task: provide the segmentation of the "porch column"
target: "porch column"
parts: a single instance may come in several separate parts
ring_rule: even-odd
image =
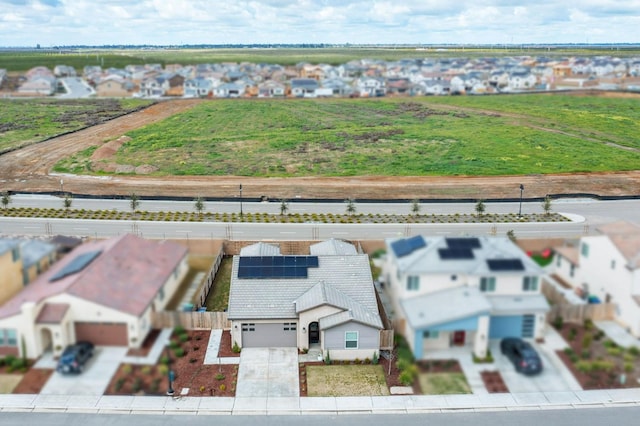
[[[487,351],[489,339],[489,315],[478,316],[477,331],[474,340],[474,355],[479,358],[485,358],[487,355]]]

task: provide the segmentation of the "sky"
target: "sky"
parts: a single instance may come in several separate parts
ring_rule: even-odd
[[[40,46],[135,44],[170,45],[193,44],[317,43],[342,44],[444,44],[603,43],[640,43],[640,0],[317,0],[21,0],[0,0],[0,46]]]

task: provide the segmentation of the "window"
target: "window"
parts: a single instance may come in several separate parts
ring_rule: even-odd
[[[28,285],[29,281],[29,277],[28,270],[27,271],[26,269],[22,271],[22,276],[23,286],[24,286]]]
[[[297,324],[295,323],[284,323],[283,331],[296,331],[297,329]]]
[[[480,291],[485,292],[494,292],[495,290],[495,277],[481,277],[480,282]]]
[[[358,334],[357,330],[352,332],[345,332],[345,348],[349,349],[350,348],[357,349],[358,347]]]
[[[570,271],[570,277],[574,277],[575,267],[575,265],[571,264]]]
[[[561,265],[561,261],[562,257],[559,255],[558,254],[557,259],[556,266],[560,267]]]
[[[457,275],[453,274],[455,275],[451,275],[451,281],[456,281],[457,279]]]
[[[524,277],[523,278],[523,291],[537,291],[538,287],[538,277],[536,276],[526,276]]]
[[[161,287],[158,292],[158,298],[161,302],[163,300],[165,296],[164,291],[164,287]]]
[[[423,338],[426,339],[438,339],[439,337],[439,331],[428,330],[423,332]]]
[[[16,247],[12,249],[12,261],[15,262],[19,260],[20,258],[20,252],[18,247]]]
[[[587,257],[588,257],[589,250],[589,246],[587,244],[583,243],[581,246],[581,252],[582,256]]]
[[[17,331],[14,329],[0,329],[0,346],[13,346],[13,347],[17,346]]]
[[[243,323],[242,326],[242,331],[255,331],[255,323]]]
[[[615,260],[612,260],[611,263],[611,269],[615,269],[616,264]]]
[[[417,276],[408,276],[407,279],[407,290],[414,291],[420,290],[419,289],[419,277]]]

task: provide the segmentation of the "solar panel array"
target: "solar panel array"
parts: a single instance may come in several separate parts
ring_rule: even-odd
[[[243,279],[283,279],[308,278],[308,268],[313,267],[318,267],[318,256],[244,256],[239,258],[238,274],[238,278]]]
[[[391,244],[391,248],[392,248],[397,257],[402,257],[410,254],[414,251],[418,249],[426,246],[426,243],[422,237],[423,236],[416,236],[396,241]]]
[[[471,248],[439,248],[438,253],[441,260],[469,260],[475,258],[474,254]]]
[[[515,258],[509,259],[488,259],[487,262],[488,266],[491,271],[522,271],[525,269],[521,259]]]
[[[452,249],[459,248],[463,248],[476,249],[481,248],[481,244],[479,239],[474,237],[467,238],[445,238],[446,243],[448,247]]]
[[[56,281],[61,279],[65,277],[76,273],[82,270],[89,264],[99,255],[103,252],[99,250],[85,253],[77,256],[68,264],[51,277],[49,279],[50,282]]]

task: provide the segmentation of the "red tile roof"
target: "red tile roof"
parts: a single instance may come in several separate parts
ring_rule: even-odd
[[[59,324],[62,320],[68,309],[70,305],[65,303],[45,303],[38,316],[36,320],[36,324]]]
[[[106,240],[82,244],[56,263],[13,298],[0,307],[0,318],[5,318],[20,313],[22,304],[28,302],[38,303],[54,295],[65,293],[139,317],[148,306],[171,274],[187,253],[186,247],[166,241],[160,242],[149,241],[130,234]],[[103,251],[100,255],[79,272],[54,281],[48,280],[80,255],[92,251]]]

